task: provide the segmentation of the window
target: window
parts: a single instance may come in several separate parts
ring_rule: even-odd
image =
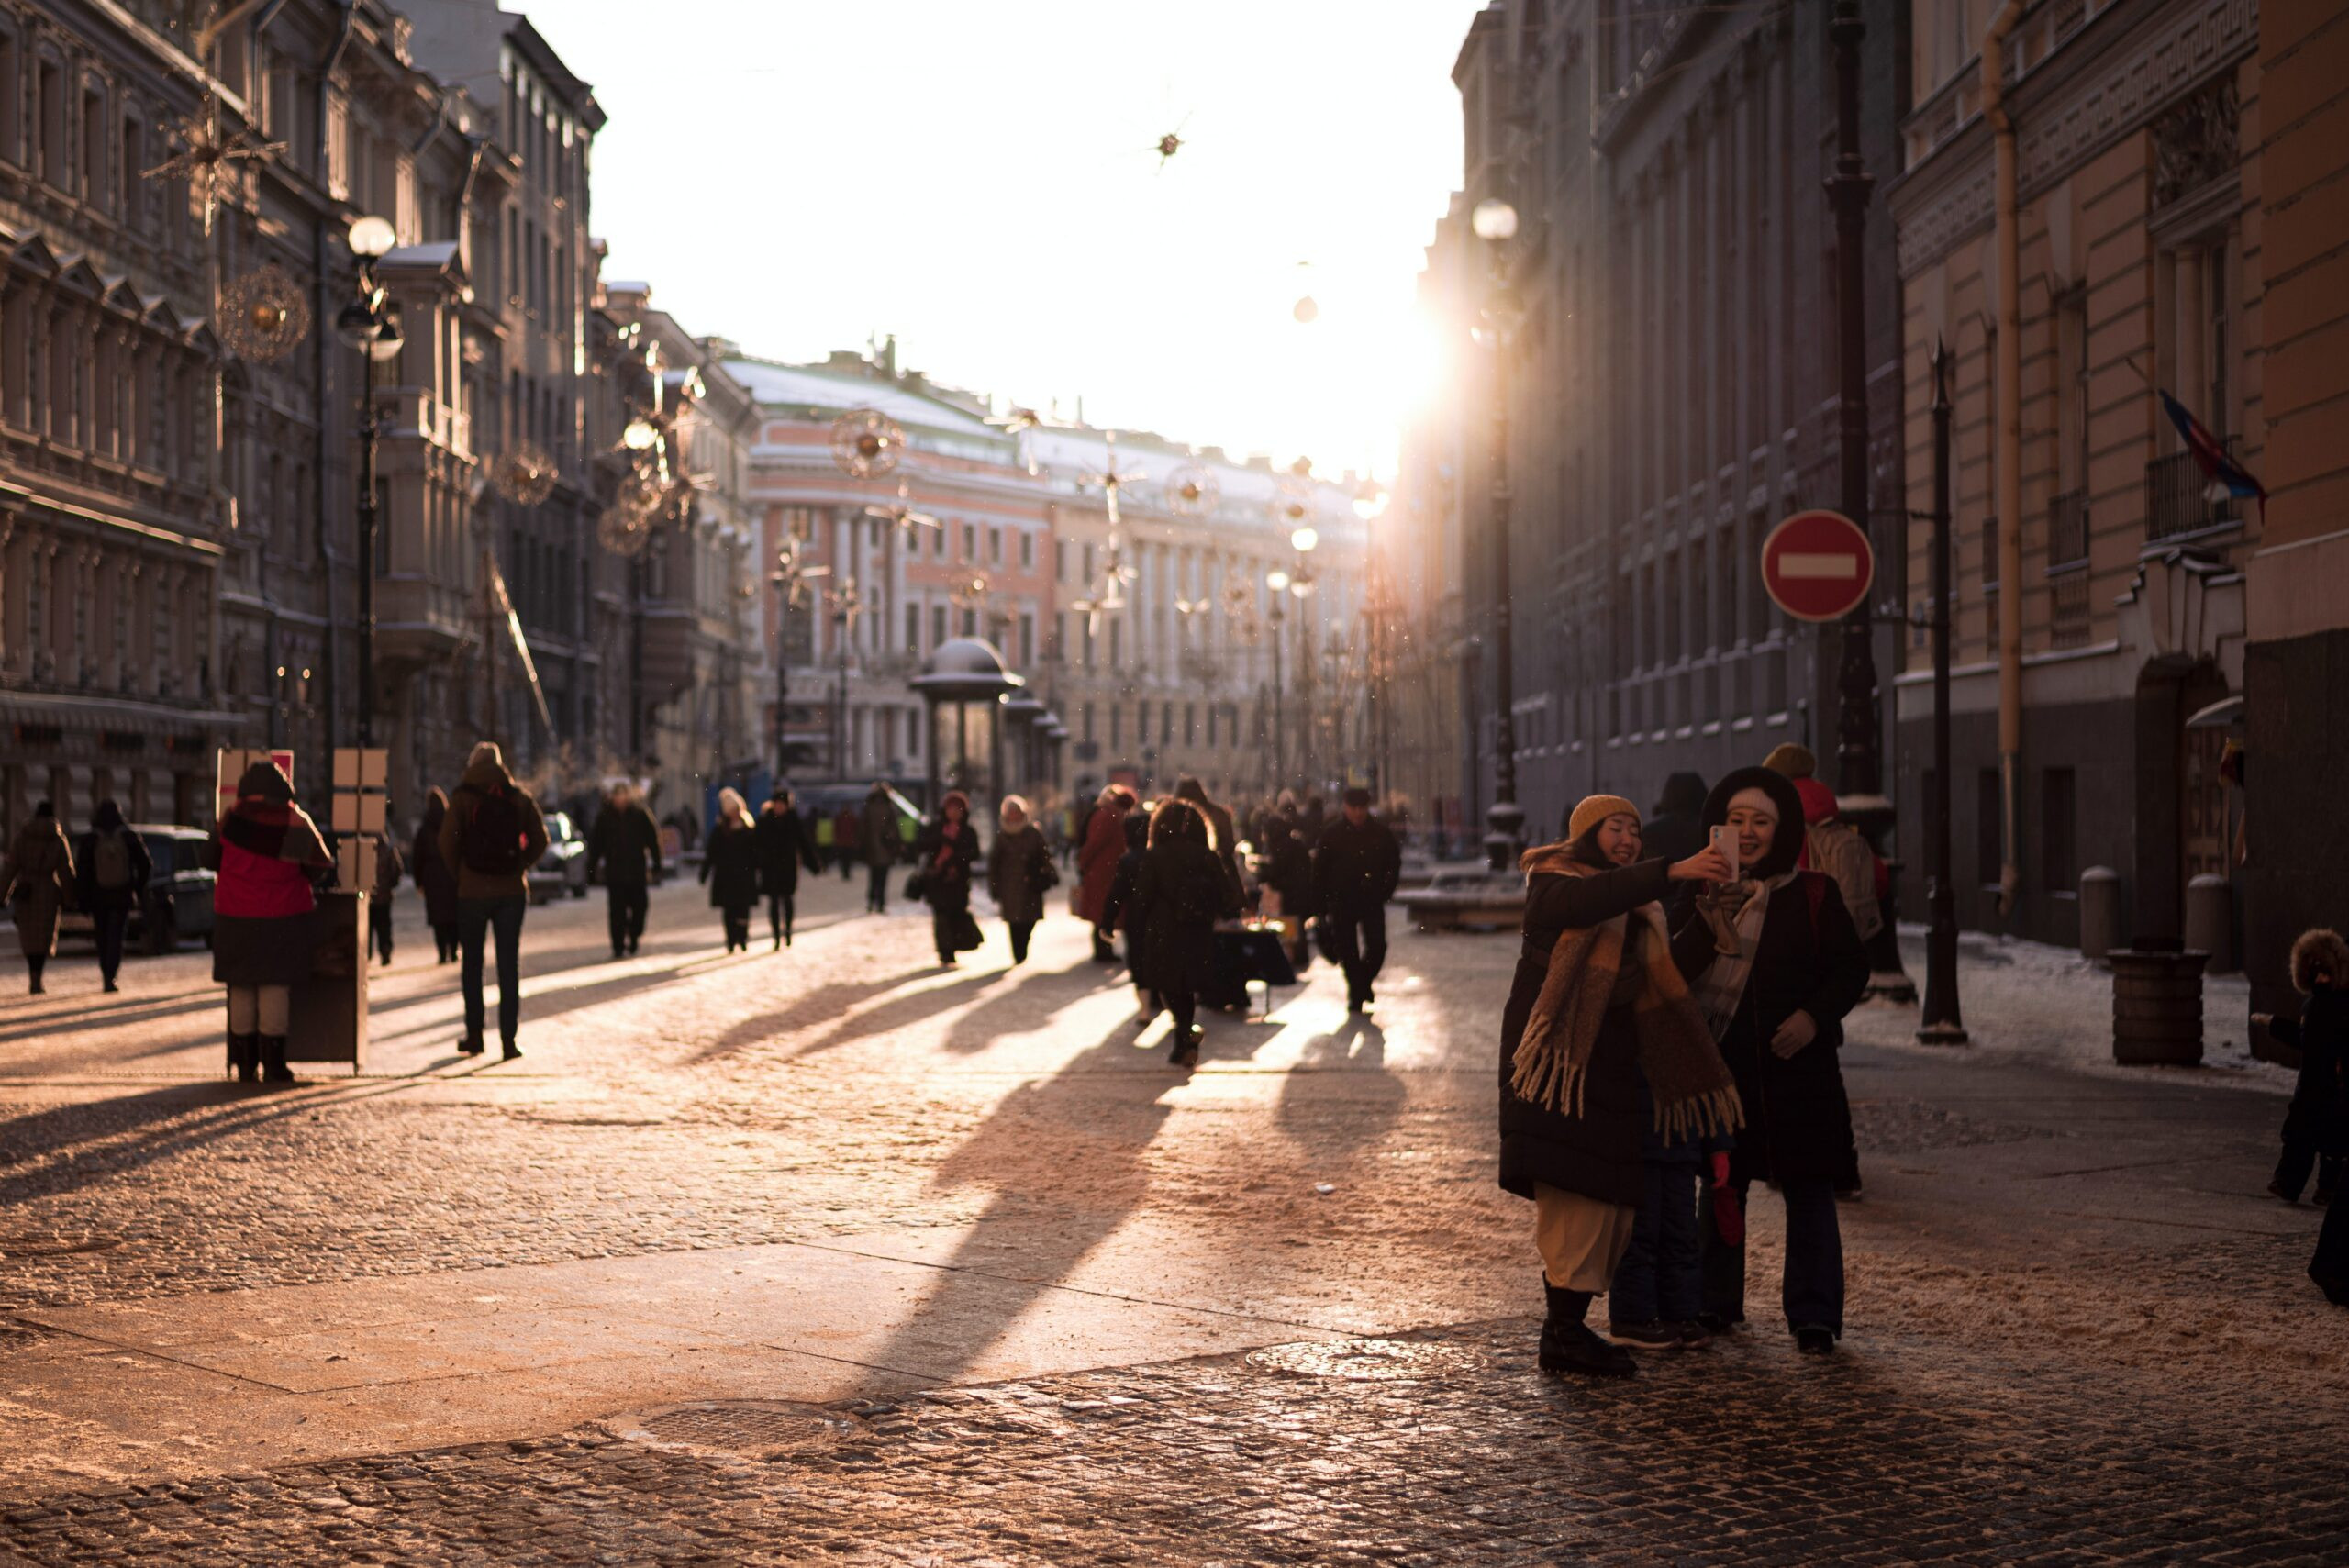
[[[1095,704],[1086,701],[1081,706],[1081,738],[1087,745],[1095,741],[1096,736]]]
[[[81,172],[82,195],[84,201],[96,205],[107,193],[105,173],[105,151],[108,144],[106,133],[107,117],[104,95],[96,89],[85,89],[82,100],[81,149],[83,164]]]
[[[2051,767],[2042,771],[2042,880],[2048,893],[2060,896],[2076,893],[2077,877],[2076,840],[2076,774],[2074,769]]]
[[[1034,536],[1024,529],[1019,533],[1018,554],[1019,565],[1023,572],[1032,571],[1034,567]]]
[[[904,622],[905,628],[904,651],[909,654],[918,655],[921,652],[920,631],[920,611],[918,606],[909,605],[905,607]]]
[[[1031,613],[1023,611],[1018,618],[1018,655],[1020,667],[1025,670],[1033,664],[1035,656],[1035,616]]]
[[[140,172],[148,166],[144,154],[143,127],[137,116],[127,116],[121,120],[116,180],[117,189],[116,206],[126,224],[135,228],[140,227],[143,184]]]
[[[21,122],[19,95],[22,68],[17,41],[13,34],[0,32],[0,161],[21,166],[24,161],[20,151],[18,138]]]
[[[66,154],[67,128],[64,97],[65,87],[62,68],[56,62],[44,61],[39,69],[37,83],[36,132],[39,141],[39,167],[41,177],[55,188],[65,189],[69,179]]]
[[[1066,583],[1068,579],[1069,553],[1068,541],[1057,539],[1054,543],[1054,579],[1056,583]]]
[[[961,525],[961,561],[975,564],[977,561],[977,532],[975,524],[966,522]]]
[[[1121,667],[1121,640],[1122,618],[1111,618],[1108,629],[1108,667],[1114,670]]]
[[[1088,543],[1083,547],[1083,584],[1088,586],[1096,581],[1096,547]]]
[[[1110,728],[1109,745],[1114,752],[1122,748],[1122,724],[1123,707],[1113,702],[1109,706]]]
[[[1207,707],[1206,745],[1213,749],[1218,743],[1218,706],[1211,703]],[[1186,714],[1186,741],[1188,731],[1188,722]]]
[[[948,639],[948,610],[946,606],[939,605],[931,606],[931,649],[934,653],[937,647]]]
[[[1987,768],[1978,771],[1976,844],[1978,886],[1993,890],[1999,884],[2002,866],[2002,836],[1998,769]]]
[[[1002,530],[997,527],[990,526],[987,530],[987,545],[988,563],[999,567],[1003,562]]]

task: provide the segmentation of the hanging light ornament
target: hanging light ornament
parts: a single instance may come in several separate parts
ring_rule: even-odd
[[[230,283],[222,292],[218,335],[230,351],[250,363],[263,364],[282,360],[300,344],[310,328],[310,311],[301,290],[282,268],[272,262]]]
[[[872,478],[896,470],[907,439],[901,428],[885,415],[872,407],[855,407],[840,416],[831,426],[831,450],[837,466],[854,478]]]
[[[1290,530],[1308,523],[1314,513],[1316,498],[1312,483],[1299,475],[1284,475],[1276,481],[1270,508],[1275,523],[1284,530]]]
[[[1220,499],[1219,484],[1213,470],[1194,459],[1171,472],[1164,482],[1165,501],[1169,511],[1182,517],[1198,517],[1212,514]]]
[[[496,460],[492,468],[490,482],[496,493],[507,501],[525,506],[536,506],[548,498],[560,474],[553,457],[536,443],[525,440]]]

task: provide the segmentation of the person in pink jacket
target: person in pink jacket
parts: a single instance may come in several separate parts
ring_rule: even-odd
[[[213,979],[228,986],[229,1056],[242,1083],[293,1081],[286,1057],[291,988],[308,977],[320,935],[313,882],[330,870],[333,862],[312,819],[295,804],[289,780],[273,762],[252,763],[239,781],[236,804],[217,824],[213,845],[217,865],[213,940]]]

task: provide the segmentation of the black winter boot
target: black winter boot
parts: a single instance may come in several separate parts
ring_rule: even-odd
[[[230,1034],[228,1038],[228,1059],[230,1066],[235,1070],[239,1082],[247,1085],[258,1083],[259,1037],[252,1034]]]
[[[1630,1378],[1637,1374],[1630,1351],[1603,1340],[1584,1321],[1591,1297],[1588,1293],[1564,1289],[1551,1284],[1544,1276],[1543,1282],[1549,1307],[1538,1345],[1538,1362],[1542,1371],[1594,1377]]]
[[[260,1036],[259,1044],[262,1081],[274,1084],[292,1083],[295,1079],[286,1062],[287,1040],[283,1036]]]

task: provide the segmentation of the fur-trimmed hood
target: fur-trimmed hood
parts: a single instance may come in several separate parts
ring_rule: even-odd
[[[2299,935],[2290,951],[2289,967],[2291,982],[2297,991],[2305,995],[2314,994],[2320,983],[2317,976],[2323,975],[2334,987],[2349,987],[2349,943],[2337,931],[2328,929],[2312,929]]]

